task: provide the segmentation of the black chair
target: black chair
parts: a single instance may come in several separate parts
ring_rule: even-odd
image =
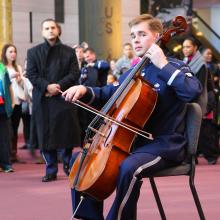
[[[154,195],[160,214],[162,220],[166,220],[165,212],[164,211],[159,195],[154,179],[156,177],[175,176],[184,175],[189,176],[189,183],[190,187],[194,200],[196,206],[201,220],[205,220],[205,218],[200,202],[194,183],[195,170],[196,162],[195,163],[196,157],[196,153],[199,135],[202,117],[202,114],[200,106],[196,103],[189,103],[188,105],[187,103],[186,118],[186,134],[188,142],[187,151],[187,159],[180,165],[160,171],[156,173],[152,176],[149,176],[149,179]]]

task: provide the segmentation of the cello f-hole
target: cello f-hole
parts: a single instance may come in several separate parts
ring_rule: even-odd
[[[106,137],[104,144],[104,147],[107,147],[108,145],[109,144],[106,145],[108,138],[109,138],[112,131],[112,127],[111,127],[107,136]]]

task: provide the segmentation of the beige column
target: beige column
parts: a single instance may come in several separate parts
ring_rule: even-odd
[[[2,46],[6,43],[11,43],[12,41],[12,15],[11,0],[0,0],[0,50],[1,52]]]
[[[88,1],[84,0],[79,0],[79,8],[80,14],[79,18],[80,24],[80,41],[87,41],[92,48],[94,48],[97,54],[98,58],[108,59],[117,58],[121,55],[122,34],[121,25],[121,0],[92,0]]]

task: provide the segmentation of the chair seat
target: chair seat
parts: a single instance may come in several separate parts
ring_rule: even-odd
[[[157,177],[170,176],[185,175],[189,175],[191,169],[191,165],[189,164],[181,164],[181,165],[169,168],[159,171],[155,173],[154,173],[153,177]]]

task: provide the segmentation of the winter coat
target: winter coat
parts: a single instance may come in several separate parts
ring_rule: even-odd
[[[80,130],[78,120],[76,107],[72,104],[65,101],[60,94],[52,97],[45,96],[47,90],[47,86],[52,83],[56,83],[60,85],[62,91],[63,91],[76,84],[77,84],[79,76],[79,70],[77,60],[73,49],[63,44],[58,40],[54,46],[50,46],[47,41],[28,50],[27,55],[27,76],[33,85],[32,99],[33,103],[33,113],[32,111],[33,123],[32,127],[36,129],[34,131],[37,133],[30,135],[37,138],[37,140],[30,140],[34,143],[37,141],[40,148],[44,150],[49,150],[61,148],[71,148],[75,146],[79,146],[80,140]]]
[[[10,88],[11,82],[9,78],[9,75],[4,64],[0,63],[0,79],[2,86],[2,94],[1,96],[4,100],[4,105],[1,106],[0,112],[6,112],[7,116],[9,117],[11,116],[13,111],[12,104],[12,99],[10,91]],[[1,94],[1,90],[0,92]]]

